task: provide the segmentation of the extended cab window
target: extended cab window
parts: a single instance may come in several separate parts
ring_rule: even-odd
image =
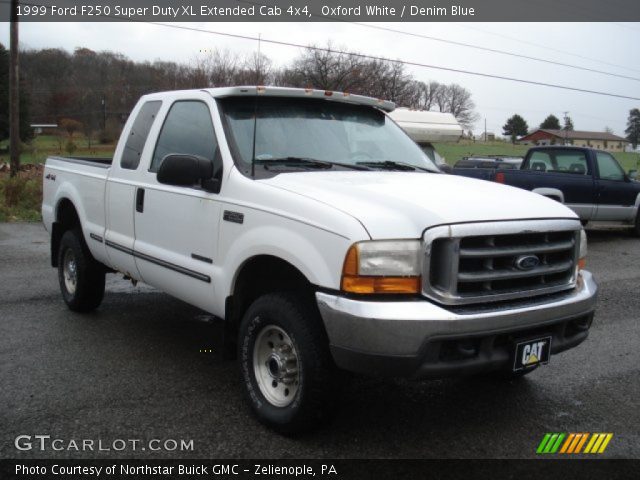
[[[214,161],[217,144],[209,108],[206,104],[200,101],[178,101],[174,103],[168,113],[157,141],[151,165],[150,170],[156,173],[162,161],[168,154],[182,154],[199,156]]]
[[[162,103],[161,101],[149,101],[142,106],[134,121],[125,145],[120,164],[121,168],[135,170],[139,164],[141,155],[150,130],[156,117],[158,111]]]
[[[611,155],[604,152],[597,152],[596,157],[599,173],[599,177],[602,179],[612,180],[616,180],[620,181],[624,180],[624,173],[623,171],[617,162]]]
[[[554,173],[566,173],[587,175],[589,173],[588,163],[584,152],[567,150],[546,150],[544,151],[534,151],[529,159],[528,168],[530,170],[544,171]]]

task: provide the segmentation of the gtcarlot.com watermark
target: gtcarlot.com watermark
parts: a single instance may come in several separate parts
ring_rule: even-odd
[[[16,449],[20,451],[62,451],[95,452],[151,451],[166,452],[185,452],[194,450],[194,441],[182,439],[115,439],[111,440],[97,439],[72,439],[54,438],[50,435],[20,435],[15,438],[14,444]]]

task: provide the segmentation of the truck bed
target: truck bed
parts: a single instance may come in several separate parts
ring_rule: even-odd
[[[113,161],[113,157],[95,157],[57,156],[48,157],[47,161],[52,160],[74,163],[78,164],[82,164],[104,168],[109,168]]]
[[[70,200],[76,208],[81,221],[82,228],[87,244],[95,258],[106,263],[104,251],[100,243],[90,241],[90,236],[94,235],[101,238],[104,234],[105,222],[105,210],[104,203],[106,184],[113,158],[51,156],[47,158],[43,174],[43,195],[42,214],[45,227],[50,231],[56,218],[56,213],[62,199]]]

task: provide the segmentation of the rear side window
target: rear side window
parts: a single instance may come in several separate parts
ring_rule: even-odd
[[[121,168],[134,170],[138,167],[143,149],[147,139],[148,135],[162,103],[161,101],[149,101],[142,106],[132,125],[131,131],[126,141],[120,164]]]
[[[543,171],[551,170],[553,167],[549,156],[546,152],[535,151],[531,156],[529,160],[528,169],[532,170]]]
[[[589,175],[588,163],[584,152],[565,150],[553,150],[549,151],[534,151],[529,160],[529,170],[535,170],[556,173],[566,173],[582,175]]]
[[[193,100],[175,102],[170,109],[157,141],[151,165],[150,171],[157,172],[162,161],[168,154],[182,154],[200,156],[213,162],[217,146],[210,110],[204,102]]]
[[[615,159],[610,155],[606,153],[602,152],[597,152],[597,161],[600,179],[615,180],[621,181],[624,180],[624,173],[623,171]]]

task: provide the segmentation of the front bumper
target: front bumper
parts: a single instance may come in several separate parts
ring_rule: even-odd
[[[337,366],[360,373],[421,378],[467,374],[509,368],[514,341],[531,337],[552,335],[551,353],[555,354],[573,347],[585,340],[592,320],[597,298],[597,285],[590,272],[582,271],[575,289],[568,291],[516,302],[460,307],[444,307],[422,299],[398,301],[368,301],[317,292],[316,299],[330,342],[331,351]]]

